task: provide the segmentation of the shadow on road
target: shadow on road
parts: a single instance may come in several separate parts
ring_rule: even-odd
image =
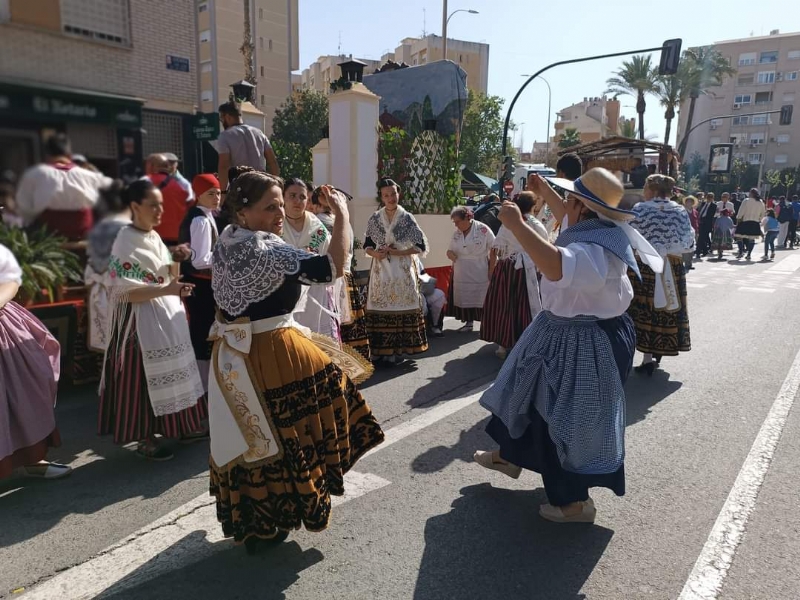
[[[415,600],[427,600],[443,598],[546,598],[550,600],[576,600],[585,598],[580,591],[606,549],[614,531],[595,525],[566,526],[547,522],[535,515],[539,505],[546,501],[543,489],[525,491],[494,488],[488,483],[464,487],[448,513],[430,518],[425,525],[425,546],[414,596]]]
[[[627,426],[632,425],[646,418],[652,407],[676,392],[683,386],[683,382],[671,380],[669,373],[662,370],[657,370],[652,377],[645,376],[632,373],[628,379],[625,387],[626,397],[626,411]],[[664,357],[664,367],[669,368],[668,362],[671,357]]]
[[[231,541],[223,541],[213,545],[206,541],[204,531],[191,534],[97,596],[95,600],[173,600],[177,598],[217,598],[229,600],[279,600],[285,598],[284,591],[297,582],[302,571],[324,560],[324,555],[314,547],[304,551],[297,542],[290,541],[254,556],[248,556],[243,547],[234,547]],[[210,555],[206,558],[177,569],[170,562],[183,556]],[[218,545],[225,545],[226,549],[217,549]]]

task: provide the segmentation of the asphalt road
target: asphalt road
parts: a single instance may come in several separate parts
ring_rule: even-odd
[[[335,506],[330,528],[320,535],[296,531],[284,545],[252,558],[221,537],[207,493],[207,445],[178,446],[174,461],[153,465],[95,435],[97,398],[92,389],[76,390],[60,397],[57,416],[65,443],[51,457],[77,467],[71,478],[51,483],[14,480],[0,483],[0,598],[217,599],[518,599],[674,599],[680,596],[753,446],[800,351],[795,307],[800,297],[800,253],[781,252],[777,263],[757,264],[703,262],[688,276],[693,351],[668,359],[652,379],[633,374],[628,384],[627,495],[620,499],[604,489],[593,492],[599,515],[594,526],[552,524],[539,519],[536,508],[545,499],[539,476],[528,472],[516,481],[474,465],[473,450],[493,448],[483,429],[488,417],[471,392],[492,381],[501,363],[476,335],[455,333],[458,324],[448,319],[446,338],[433,340],[431,351],[411,366],[379,371],[363,391],[392,442],[359,461],[351,480],[353,493]],[[799,525],[794,504],[800,490],[796,465],[800,463],[800,416],[795,408],[789,416],[766,475],[732,561],[720,593],[703,598],[768,600],[800,597]]]

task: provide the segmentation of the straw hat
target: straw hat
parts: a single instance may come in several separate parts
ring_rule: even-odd
[[[615,175],[606,169],[597,167],[590,169],[577,179],[573,181],[567,179],[547,177],[546,180],[553,185],[566,190],[580,199],[591,210],[617,221],[626,221],[633,220],[636,216],[635,212],[619,208],[620,203],[624,195],[624,187]]]

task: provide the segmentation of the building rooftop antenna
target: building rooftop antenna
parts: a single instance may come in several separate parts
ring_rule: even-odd
[[[426,20],[426,10],[423,6],[423,27],[422,38],[427,37]]]
[[[337,54],[340,56],[342,56],[342,49],[341,51],[342,46],[342,42],[341,29],[339,32],[338,47]]]

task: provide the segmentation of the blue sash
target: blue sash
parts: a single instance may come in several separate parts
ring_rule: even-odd
[[[596,219],[589,219],[570,226],[559,235],[555,243],[558,246],[565,247],[573,243],[589,243],[599,245],[610,252],[624,262],[637,276],[641,281],[641,276],[630,241],[625,233],[614,224]]]

